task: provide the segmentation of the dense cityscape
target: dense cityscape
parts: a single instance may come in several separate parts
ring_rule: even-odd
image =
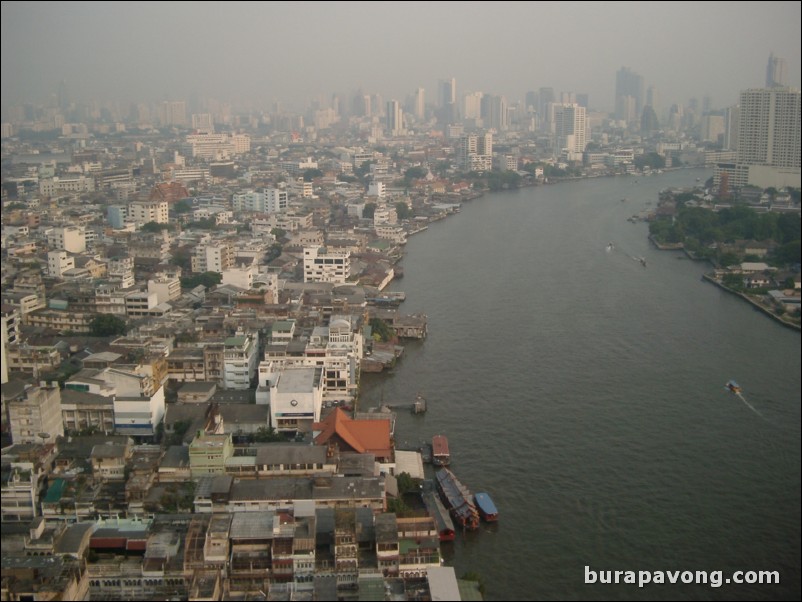
[[[418,87],[403,98],[385,98],[375,89],[319,96],[301,112],[197,97],[125,102],[84,101],[67,79],[56,83],[47,102],[4,103],[2,110],[2,600],[482,599],[481,566],[461,575],[445,562],[441,547],[495,516],[485,514],[448,470],[432,479],[427,464],[448,465],[448,442],[405,449],[395,428],[397,412],[426,412],[425,395],[402,406],[360,407],[362,374],[386,372],[401,361],[408,341],[425,341],[430,325],[425,314],[404,312],[402,259],[414,236],[486,194],[592,178],[644,178],[670,170],[705,167],[714,175],[690,188],[663,191],[652,209],[633,215],[632,221],[647,221],[653,244],[710,263],[709,279],[794,329],[800,326],[800,90],[790,86],[786,60],[771,53],[766,62],[765,82],[716,107],[708,96],[668,105],[645,77],[625,65],[615,72],[614,110],[597,110],[589,94],[540,86],[518,99],[491,92],[465,91],[454,77],[443,77],[434,91]]]

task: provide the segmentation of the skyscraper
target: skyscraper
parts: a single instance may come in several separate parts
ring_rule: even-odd
[[[787,86],[786,71],[786,62],[784,58],[776,57],[771,53],[769,57],[766,72],[766,88],[777,87]]]
[[[442,109],[456,102],[456,81],[454,77],[449,79],[440,81],[440,105]]]
[[[440,121],[445,124],[454,123],[458,120],[458,111],[456,101],[456,81],[454,77],[449,79],[440,81],[439,89],[440,99]]]
[[[784,88],[742,90],[740,97],[740,120],[738,134],[738,163],[800,168],[800,91]]]
[[[421,120],[425,119],[425,92],[424,88],[417,88],[414,98],[414,111],[413,113],[416,119]]]
[[[721,164],[717,167],[715,177],[720,180],[720,174],[725,171],[729,174],[730,186],[741,187],[748,184],[763,187],[800,187],[800,171],[802,154],[800,120],[800,90],[790,88],[774,87],[750,89],[741,92],[738,116],[737,155],[736,164]]]
[[[575,103],[569,104],[559,104],[555,106],[555,120],[556,150],[558,154],[567,151],[569,160],[579,160],[585,149],[586,143],[586,109]]]
[[[402,110],[398,101],[393,99],[388,101],[386,107],[386,130],[390,136],[396,136],[403,135],[404,131],[403,122],[403,115]]]
[[[639,119],[644,105],[643,100],[644,95],[643,90],[644,88],[643,77],[626,67],[622,67],[616,74],[615,104],[616,110],[616,119],[623,120],[630,122]]]

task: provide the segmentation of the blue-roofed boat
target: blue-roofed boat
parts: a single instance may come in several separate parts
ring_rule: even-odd
[[[727,388],[733,393],[737,394],[741,393],[741,388],[739,384],[733,380],[730,380],[726,385]]]
[[[498,511],[493,501],[488,493],[484,492],[474,494],[474,501],[480,516],[485,522],[496,522],[498,519]]]

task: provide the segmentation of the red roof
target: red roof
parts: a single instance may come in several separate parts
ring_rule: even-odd
[[[360,453],[372,453],[378,458],[392,458],[392,444],[390,434],[390,421],[386,419],[374,420],[353,420],[341,408],[337,408],[322,421],[314,425],[314,429],[322,431],[314,440],[316,445],[326,445],[333,437],[354,451]]]

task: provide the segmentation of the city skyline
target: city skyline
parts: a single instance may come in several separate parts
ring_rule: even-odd
[[[741,90],[763,86],[769,55],[784,59],[789,86],[800,86],[800,6],[799,2],[739,3],[722,10],[720,3],[568,3],[504,4],[399,3],[375,6],[354,3],[250,4],[201,5],[191,14],[182,3],[115,4],[3,2],[2,7],[2,107],[25,102],[44,103],[65,92],[71,101],[156,101],[214,97],[229,102],[267,103],[277,101],[293,110],[304,110],[312,99],[338,94],[347,100],[355,89],[401,100],[424,88],[427,103],[436,104],[440,82],[454,78],[458,104],[467,91],[504,95],[509,103],[523,99],[527,91],[545,87],[589,95],[591,110],[615,111],[616,72],[626,67],[659,92],[663,108],[709,95],[714,109],[736,104]]]

